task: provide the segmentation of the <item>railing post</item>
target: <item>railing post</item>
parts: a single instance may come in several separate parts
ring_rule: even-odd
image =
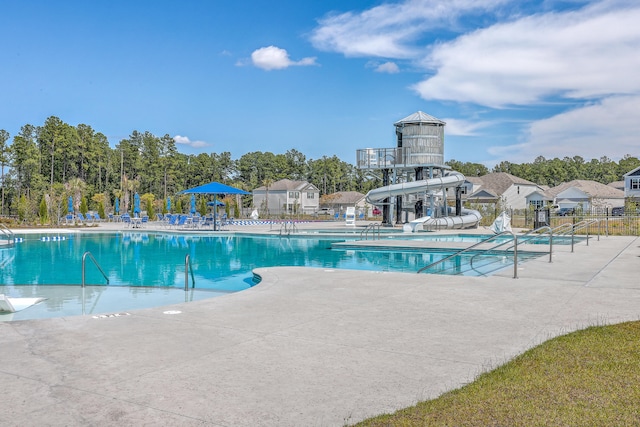
[[[513,278],[516,279],[518,278],[517,267],[518,269],[518,240],[517,236],[514,235],[514,243],[515,241],[514,248],[514,257],[513,263],[514,261],[514,274]]]
[[[553,229],[550,229],[549,244],[549,263],[552,263],[552,259],[553,243]]]
[[[185,257],[185,279],[184,290],[185,292],[188,291],[188,282],[189,264],[189,260],[190,256],[188,253]]]

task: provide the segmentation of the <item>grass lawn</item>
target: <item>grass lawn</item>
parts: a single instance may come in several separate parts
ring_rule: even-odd
[[[640,322],[629,322],[616,325],[592,327],[550,340],[528,351],[495,370],[481,375],[473,382],[461,388],[447,393],[434,400],[423,402],[390,415],[384,415],[363,421],[356,426],[640,426]]]

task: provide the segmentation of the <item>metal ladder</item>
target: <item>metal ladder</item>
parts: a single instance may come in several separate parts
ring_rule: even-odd
[[[370,223],[360,233],[360,240],[368,240],[368,236],[370,231],[372,235],[372,240],[376,240],[376,233],[378,241],[380,238],[380,231],[381,225],[378,223]]]
[[[15,243],[15,236],[13,232],[7,227],[4,224],[0,223],[0,231],[7,239],[7,244],[12,247]]]

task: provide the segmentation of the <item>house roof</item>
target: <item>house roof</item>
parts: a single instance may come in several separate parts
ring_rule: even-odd
[[[532,196],[537,195],[541,196],[544,200],[552,201],[553,197],[549,195],[547,191],[541,190],[535,190],[524,197],[528,200],[532,198]]]
[[[500,197],[499,196],[488,189],[481,188],[467,197],[467,199],[471,200],[474,199],[497,199]]]
[[[281,179],[283,180],[276,181],[269,185],[269,191],[291,191],[314,190],[318,190],[314,185],[309,183],[306,181],[294,181],[287,179]],[[266,191],[266,186],[261,186],[253,190],[255,191]]]
[[[343,192],[338,192],[326,195],[323,199],[324,203],[331,204],[355,204],[361,201],[366,196],[360,192],[352,191],[345,191]]]
[[[482,185],[482,178],[480,177],[475,177],[465,176],[465,180],[471,183],[475,186],[476,185]]]
[[[488,190],[497,195],[501,195],[513,185],[527,185],[538,186],[535,183],[504,172],[499,172],[497,173],[492,173],[481,176],[482,184],[482,189]]]
[[[417,112],[410,115],[400,120],[393,125],[398,126],[407,124],[424,123],[428,123],[445,125],[445,122],[438,119],[432,116],[421,111],[417,111]]]
[[[607,185],[620,190],[623,191],[624,191],[625,183],[625,181],[617,181],[609,183]]]
[[[627,177],[628,176],[640,176],[640,167],[638,167],[630,171],[623,175],[623,176]]]
[[[576,188],[582,191],[591,197],[606,198],[624,198],[624,192],[611,186],[594,181],[588,180],[574,180],[559,185],[550,189],[549,194],[555,197],[560,193],[570,188]]]

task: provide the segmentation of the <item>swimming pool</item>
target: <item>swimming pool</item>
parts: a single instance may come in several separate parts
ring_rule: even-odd
[[[415,273],[420,268],[452,253],[451,251],[401,248],[331,248],[334,243],[343,242],[349,239],[317,236],[294,237],[290,236],[227,234],[190,235],[162,232],[119,232],[115,233],[76,233],[63,236],[39,235],[17,235],[22,240],[11,247],[0,249],[0,284],[0,292],[14,297],[34,295],[34,290],[53,285],[72,285],[78,288],[82,281],[82,256],[89,250],[109,279],[109,288],[128,287],[130,295],[159,292],[134,290],[142,287],[183,289],[185,284],[185,259],[188,254],[194,281],[189,277],[189,285],[200,291],[209,291],[211,296],[240,291],[255,285],[253,270],[259,267],[282,266],[296,266]],[[493,257],[489,270],[460,270],[466,261],[458,260],[447,264],[447,273],[476,275],[507,266],[510,261],[506,258]],[[105,285],[106,281],[96,266],[86,259],[86,285]],[[204,298],[207,294],[198,294],[198,298]]]

